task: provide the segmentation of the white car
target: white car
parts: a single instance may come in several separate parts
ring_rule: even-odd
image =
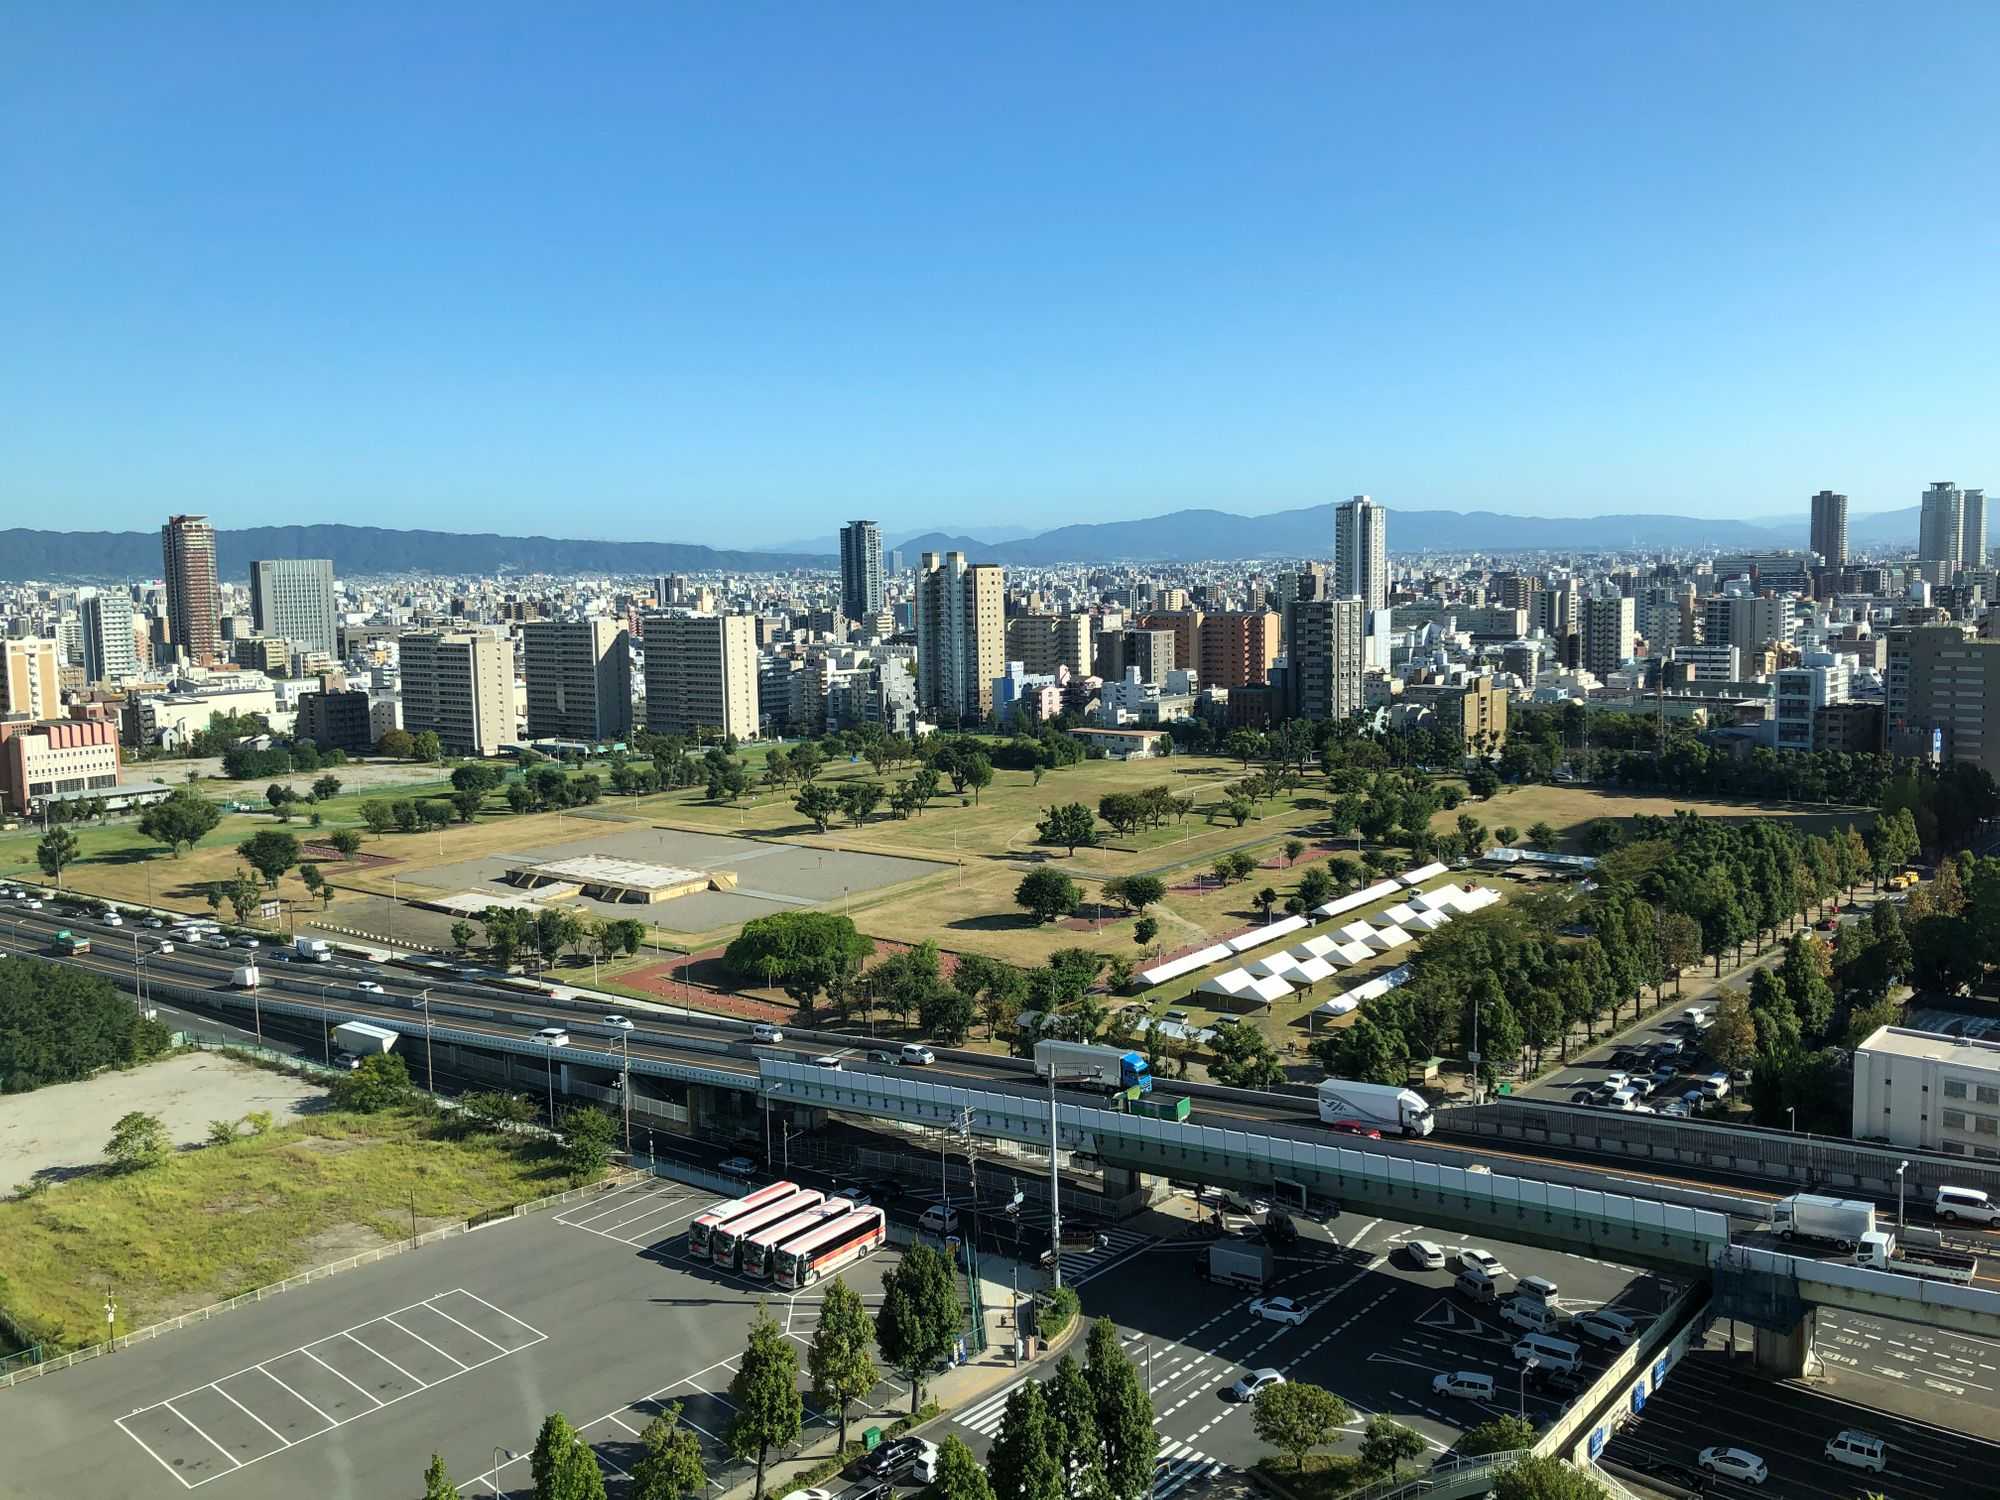
[[[768,1023],[756,1023],[752,1028],[753,1039],[760,1042],[773,1043],[781,1042],[784,1034],[779,1026]]]
[[[122,916],[115,912],[103,914],[102,920],[105,925],[121,928],[124,924]]]
[[[156,916],[148,916],[142,920],[141,926],[151,929],[160,929],[166,925],[162,919]]]
[[[1458,1259],[1461,1269],[1492,1280],[1506,1274],[1506,1267],[1489,1251],[1476,1247],[1463,1247],[1459,1252]]]
[[[812,1059],[812,1065],[824,1069],[838,1071],[842,1069],[842,1061],[839,1056],[830,1054],[816,1057]]]
[[[601,1023],[605,1026],[624,1031],[630,1031],[635,1029],[635,1023],[627,1017],[621,1014],[610,1014],[602,1017]]]
[[[1701,1450],[1697,1460],[1700,1467],[1719,1476],[1758,1486],[1764,1485],[1768,1477],[1768,1469],[1761,1457],[1745,1450],[1732,1447],[1710,1447]]]
[[[819,1487],[810,1487],[793,1491],[783,1497],[783,1500],[833,1500],[834,1491]]]
[[[920,1044],[906,1043],[901,1046],[898,1059],[900,1065],[915,1066],[925,1066],[935,1063],[935,1054],[931,1049]]]
[[[560,1047],[569,1045],[569,1038],[566,1028],[558,1026],[540,1028],[535,1034],[535,1040],[549,1047]]]
[[[170,955],[176,951],[175,944],[169,939],[161,938],[154,941],[152,945],[154,951],[161,955]]]
[[[845,1200],[857,1208],[864,1208],[872,1205],[872,1196],[868,1191],[860,1187],[847,1187],[838,1190],[834,1196]]]
[[[356,983],[355,988],[358,993],[381,994],[387,993],[380,983],[370,980],[361,980]]]
[[[1265,1389],[1285,1383],[1285,1377],[1277,1369],[1268,1367],[1247,1373],[1236,1381],[1231,1388],[1231,1394],[1238,1402],[1250,1402]]]
[[[1424,1270],[1441,1270],[1445,1268],[1446,1258],[1443,1247],[1427,1240],[1413,1240],[1407,1245],[1412,1258],[1417,1267]]]
[[[261,945],[259,939],[248,937],[243,937],[235,940],[234,946],[243,950],[252,951],[259,949]]]
[[[1273,1297],[1252,1300],[1249,1310],[1253,1316],[1298,1326],[1304,1323],[1310,1311],[1308,1306],[1287,1297]]]
[[[24,903],[26,908],[30,910],[39,911],[43,909],[43,904],[39,899],[27,898]]]

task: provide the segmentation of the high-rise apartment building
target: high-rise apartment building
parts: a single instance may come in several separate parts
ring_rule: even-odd
[[[206,516],[180,515],[171,517],[162,529],[164,578],[171,642],[192,662],[209,662],[221,659],[220,605],[214,531]]]
[[[1338,597],[1358,597],[1369,610],[1385,607],[1388,596],[1388,578],[1386,558],[1386,512],[1366,495],[1359,495],[1335,508],[1335,556],[1331,593]]]
[[[1202,611],[1180,608],[1154,611],[1140,616],[1135,623],[1140,629],[1172,631],[1174,659],[1169,667],[1162,669],[1159,679],[1148,677],[1148,681],[1164,681],[1164,671],[1176,668],[1198,668],[1200,652],[1200,634],[1205,617]]]
[[[1005,621],[1006,659],[1022,663],[1025,673],[1031,676],[1053,676],[1062,666],[1078,676],[1087,675],[1092,664],[1091,617],[1083,613],[1053,615],[1039,614],[1018,615]]]
[[[522,629],[522,670],[525,685],[528,735],[534,739],[557,739],[601,743],[624,740],[630,734],[632,687],[630,636],[620,621],[602,617],[579,620],[542,620],[527,622]]]
[[[1581,603],[1579,665],[1601,678],[1620,669],[1633,653],[1636,632],[1634,599],[1620,596],[1609,598],[1588,598]]]
[[[0,639],[0,718],[34,720],[55,719],[60,713],[58,650],[56,641],[44,638],[27,637]]]
[[[106,596],[94,589],[86,589],[79,592],[79,623],[85,680],[89,683],[109,682],[136,674],[141,670],[132,606],[123,594]]]
[[[1890,752],[1974,763],[1997,775],[2000,770],[2000,655],[2000,641],[1971,637],[1958,625],[1934,625],[1892,631],[1889,638],[1889,664],[1885,700],[1886,731]]]
[[[1264,685],[1280,649],[1280,615],[1271,611],[1209,613],[1202,618],[1198,661],[1199,681],[1203,687],[1229,688]]]
[[[335,605],[333,564],[330,559],[299,559],[253,560],[250,570],[251,611],[254,628],[263,636],[283,639],[296,651],[337,655],[338,618]]]
[[[752,739],[759,734],[760,708],[758,657],[753,618],[745,615],[678,614],[647,616],[644,622],[645,721],[648,730],[657,734],[692,734],[699,730]]]
[[[490,756],[515,739],[512,652],[508,641],[483,631],[419,631],[399,636],[400,676],[404,729],[412,735],[434,731],[447,752],[465,756]]]
[[[1362,688],[1366,610],[1358,597],[1296,601],[1291,608],[1286,654],[1288,705],[1294,716],[1318,720],[1344,720],[1360,710],[1363,700]]]
[[[1981,569],[1986,566],[1987,552],[1987,516],[1986,499],[1983,489],[1968,489],[1961,491],[1961,542],[1959,556],[1961,566],[1970,569]]]
[[[1810,549],[1820,556],[1824,565],[1830,568],[1844,568],[1848,560],[1848,496],[1823,489],[1811,498]]]
[[[968,565],[963,554],[955,551],[941,555],[927,551],[921,555],[914,592],[919,702],[948,726],[982,721],[992,712],[992,682],[1003,674],[1005,661],[1004,570],[996,564]]]
[[[1923,494],[1921,501],[1918,561],[1946,565],[1938,570],[1941,575],[1933,581],[1949,582],[1952,571],[1962,558],[1964,518],[1963,511],[1963,492],[1949,481],[1934,482]]]
[[[850,621],[870,619],[882,612],[885,600],[881,535],[878,523],[872,520],[854,520],[840,529],[840,549],[842,614]]]

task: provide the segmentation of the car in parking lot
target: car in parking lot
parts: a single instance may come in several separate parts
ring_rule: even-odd
[[[782,1500],[833,1500],[834,1491],[820,1487],[809,1487],[789,1492]]]
[[[1477,1247],[1462,1247],[1458,1255],[1458,1262],[1462,1270],[1492,1280],[1506,1273],[1506,1268],[1490,1251]]]
[[[1622,1348],[1631,1344],[1638,1336],[1639,1326],[1632,1318],[1609,1309],[1590,1309],[1579,1314],[1569,1323],[1572,1329],[1596,1341]]]
[[[1447,1395],[1474,1401],[1491,1401],[1496,1393],[1494,1376],[1481,1372],[1459,1371],[1437,1374],[1434,1379],[1432,1389],[1434,1394]]]
[[[1434,1242],[1419,1239],[1410,1241],[1408,1247],[1412,1259],[1418,1268],[1425,1270],[1441,1270],[1445,1268],[1446,1258],[1443,1248]]]
[[[1739,1448],[1714,1446],[1702,1449],[1697,1458],[1697,1466],[1713,1474],[1757,1486],[1763,1485],[1768,1478],[1768,1467],[1758,1455]]]
[[[1827,1442],[1824,1451],[1825,1458],[1842,1465],[1880,1473],[1886,1467],[1886,1445],[1882,1439],[1862,1430],[1848,1429],[1840,1432]]]
[[[717,1170],[725,1175],[744,1177],[752,1176],[757,1170],[756,1162],[746,1156],[738,1155],[726,1159],[719,1163]]]
[[[870,1207],[874,1199],[866,1189],[856,1186],[839,1188],[833,1196],[847,1200],[856,1208]]]
[[[1230,1392],[1234,1399],[1240,1402],[1250,1402],[1265,1389],[1285,1383],[1285,1376],[1275,1368],[1265,1367],[1245,1374],[1231,1386]]]
[[[1309,1314],[1309,1307],[1288,1297],[1279,1296],[1252,1300],[1248,1310],[1254,1316],[1295,1326],[1303,1324]]]
[[[1588,1106],[1597,1103],[1597,1095],[1594,1089],[1586,1088],[1574,1091],[1570,1097],[1570,1104]]]
[[[1327,1128],[1332,1132],[1376,1140],[1382,1139],[1380,1130],[1359,1120],[1345,1119],[1330,1123]]]
[[[1530,1388],[1552,1396],[1568,1397],[1582,1394],[1589,1384],[1589,1378],[1583,1373],[1537,1363],[1536,1367],[1526,1372],[1526,1382]]]
[[[604,1015],[601,1019],[601,1025],[624,1031],[631,1031],[635,1029],[635,1023],[627,1016],[617,1013]]]
[[[1706,1100],[1719,1100],[1727,1096],[1731,1086],[1727,1072],[1719,1070],[1708,1074],[1699,1084],[1699,1091]]]

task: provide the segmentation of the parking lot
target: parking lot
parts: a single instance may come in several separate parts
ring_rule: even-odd
[[[817,1322],[818,1292],[785,1293],[683,1258],[685,1223],[715,1196],[660,1181],[583,1199],[562,1211],[514,1219],[308,1287],[0,1394],[0,1441],[8,1455],[0,1495],[169,1497],[197,1487],[219,1497],[383,1497],[417,1492],[431,1451],[441,1451],[466,1494],[529,1495],[528,1453],[548,1411],[563,1410],[595,1448],[615,1497],[640,1450],[638,1432],[670,1402],[701,1436],[713,1477],[726,1486],[744,1474],[728,1460],[722,1438],[732,1413],[726,1390],[760,1298],[803,1351]],[[842,1276],[873,1305],[892,1251],[851,1264]],[[908,1391],[886,1380],[853,1414],[894,1413]],[[823,1431],[826,1419],[807,1405],[808,1432]]]
[[[1268,1321],[1249,1311],[1255,1292],[1206,1281],[1197,1272],[1210,1242],[1203,1238],[1163,1239],[1122,1261],[1117,1274],[1091,1279],[1080,1290],[1087,1315],[1112,1317],[1152,1392],[1161,1447],[1153,1500],[1165,1500],[1225,1466],[1246,1467],[1265,1451],[1252,1432],[1247,1406],[1230,1398],[1230,1386],[1248,1371],[1269,1368],[1339,1393],[1356,1414],[1342,1447],[1351,1450],[1368,1415],[1383,1412],[1421,1432],[1434,1453],[1448,1449],[1463,1431],[1497,1414],[1523,1412],[1540,1422],[1555,1417],[1569,1397],[1525,1381],[1510,1352],[1520,1333],[1487,1306],[1476,1306],[1454,1290],[1452,1272],[1417,1269],[1409,1244],[1432,1239],[1452,1259],[1468,1241],[1416,1225],[1342,1213],[1321,1226],[1300,1221],[1301,1243],[1278,1254],[1277,1275],[1265,1295],[1291,1297],[1307,1307],[1302,1324]],[[1503,1290],[1524,1274],[1555,1280],[1561,1310],[1572,1314],[1608,1305],[1647,1323],[1679,1290],[1673,1283],[1648,1273],[1575,1256],[1481,1240],[1504,1263]],[[955,1415],[951,1429],[982,1453],[998,1431],[1007,1391]],[[1464,1370],[1493,1376],[1494,1398],[1475,1403],[1433,1393],[1436,1376]],[[1587,1344],[1586,1380],[1608,1362],[1610,1351]]]
[[[1537,1081],[1528,1091],[1552,1102],[1575,1102],[1615,1108],[1611,1099],[1621,1087],[1631,1089],[1631,1103],[1651,1112],[1675,1115],[1695,1114],[1733,1093],[1742,1083],[1741,1076],[1719,1091],[1709,1080],[1723,1076],[1702,1047],[1702,1028],[1687,1017],[1689,1010],[1712,1014],[1713,1002],[1661,1012],[1654,1023],[1612,1044],[1595,1049]]]

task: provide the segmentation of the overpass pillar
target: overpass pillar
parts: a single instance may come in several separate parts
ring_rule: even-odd
[[[1821,1362],[1812,1351],[1815,1315],[1810,1307],[1790,1329],[1778,1332],[1757,1326],[1753,1331],[1753,1366],[1759,1374],[1775,1379],[1794,1379],[1805,1378],[1817,1372]]]

